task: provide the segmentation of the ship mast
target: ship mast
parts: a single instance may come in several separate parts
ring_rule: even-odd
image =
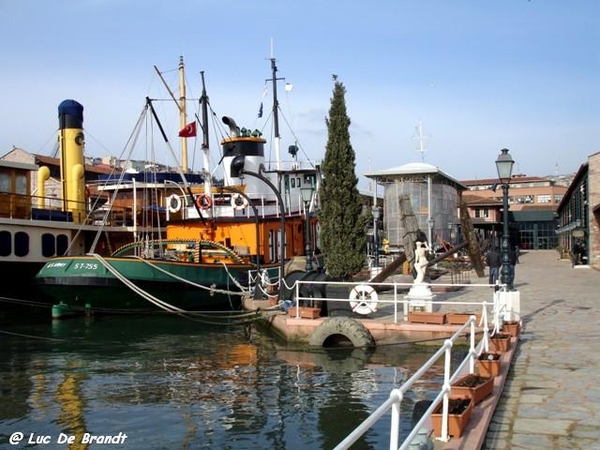
[[[170,96],[178,107],[180,114],[180,130],[186,127],[187,123],[186,100],[185,78],[183,56],[180,56],[179,69],[178,67],[179,73],[180,97],[179,101],[177,101],[172,91],[157,66],[154,64],[154,68]],[[181,141],[181,155],[182,161],[180,165],[183,173],[188,173],[187,140],[188,139],[184,138]]]
[[[185,74],[184,67],[183,56],[180,56],[179,69],[179,82],[180,98],[179,102],[180,116],[180,129],[184,129],[187,124],[186,99]],[[188,173],[188,164],[187,143],[187,139],[183,138],[181,141],[181,156],[182,160],[181,164],[183,173]]]
[[[273,96],[273,107],[274,129],[275,147],[276,169],[278,172],[280,169],[280,137],[279,128],[278,111],[279,103],[278,105],[277,88],[277,79],[276,75],[277,71],[276,60],[272,54],[270,59],[271,63],[272,72]]]
[[[202,121],[201,125],[202,131],[202,136],[203,166],[203,174],[205,190],[205,194],[211,195],[212,191],[212,186],[209,145],[208,124],[208,97],[206,92],[204,75],[204,71],[201,71],[202,91],[200,100],[202,117]]]

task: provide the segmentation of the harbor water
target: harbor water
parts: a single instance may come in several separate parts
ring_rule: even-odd
[[[20,317],[6,313],[0,316],[0,448],[81,449],[119,448],[132,449],[322,449],[331,449],[389,397],[390,392],[416,371],[438,347],[407,344],[381,346],[374,350],[352,349],[328,350],[283,342],[268,331],[256,326],[216,326],[179,317],[108,317],[80,318],[52,321],[48,312],[37,316]],[[414,402],[433,397],[442,380],[442,366],[424,379],[418,389],[408,394],[402,406],[402,432],[405,437],[409,430]],[[377,449],[389,446],[390,415],[366,434],[353,449]]]

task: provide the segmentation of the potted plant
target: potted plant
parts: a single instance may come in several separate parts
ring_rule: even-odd
[[[429,312],[413,311],[408,314],[408,318],[409,322],[413,323],[417,323],[436,324],[441,325],[445,323],[446,319],[446,314],[442,313],[434,312]]]
[[[458,397],[470,397],[473,401],[473,405],[475,406],[492,393],[494,382],[493,377],[486,377],[475,374],[469,374],[462,377],[452,384],[451,389],[452,395],[456,395]]]
[[[490,336],[489,345],[490,351],[495,352],[503,353],[509,350],[510,346],[511,335],[504,333],[496,333],[492,336]]]
[[[462,436],[463,431],[470,419],[472,414],[473,403],[471,398],[449,397],[448,420],[448,435],[458,438]],[[443,401],[434,410],[431,415],[431,419],[435,435],[439,437],[443,434],[441,432]]]
[[[304,307],[302,306],[298,308],[296,307],[291,307],[287,310],[290,317],[294,318],[298,315],[301,318],[312,319],[316,319],[320,317],[321,309],[312,307]]]
[[[520,322],[518,321],[507,321],[503,323],[502,328],[502,332],[506,334],[509,334],[514,337],[514,336],[518,336],[518,335],[520,331]]]
[[[477,365],[479,374],[484,377],[494,377],[500,374],[500,360],[501,354],[493,352],[483,352],[478,356],[477,361]]]
[[[476,326],[480,321],[482,315],[474,313],[468,312],[450,312],[446,314],[446,319],[448,324],[458,325],[462,325],[466,323],[470,316],[476,316]]]

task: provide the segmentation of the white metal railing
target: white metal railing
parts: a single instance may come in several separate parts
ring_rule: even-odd
[[[382,282],[378,283],[366,282],[342,282],[323,280],[298,280],[293,287],[295,291],[295,304],[309,305],[316,302],[339,303],[349,303],[349,298],[337,298],[300,295],[304,292],[303,286],[308,285],[347,286],[350,290],[350,294],[355,293],[357,297],[356,302],[358,308],[362,306],[375,312],[380,305],[393,305],[393,322],[398,323],[400,319],[400,313],[403,321],[408,320],[408,315],[411,307],[422,307],[424,302],[429,305],[476,305],[482,307],[484,303],[488,305],[496,305],[498,291],[492,292],[492,302],[455,301],[430,299],[424,300],[413,298],[406,294],[406,290],[414,286],[412,283]],[[429,286],[458,288],[471,287],[485,287],[489,289],[492,285],[471,283],[464,284],[437,283]],[[492,313],[496,316],[500,316],[500,311],[495,307]],[[378,292],[387,291],[386,297],[380,297]],[[314,292],[319,290],[312,289],[309,291]],[[297,309],[297,318],[299,313]]]
[[[484,310],[483,320],[484,326],[483,338],[476,346],[475,342],[476,330],[476,316],[470,316],[469,320],[463,325],[448,339],[444,343],[432,357],[426,362],[399,388],[393,389],[388,399],[333,449],[342,450],[348,449],[366,432],[391,409],[390,449],[407,449],[412,441],[416,437],[431,414],[442,401],[442,411],[441,434],[439,440],[447,442],[449,438],[448,433],[448,420],[449,398],[452,383],[464,374],[467,364],[469,373],[474,373],[476,356],[483,350],[488,338],[487,317]],[[414,426],[412,430],[401,444],[399,443],[400,427],[400,406],[406,392],[413,388],[414,384],[442,357],[444,357],[444,381],[440,391],[429,407]],[[469,327],[470,344],[468,354],[454,372],[451,374],[451,352],[454,342],[464,334]]]
[[[278,287],[280,276],[280,266],[275,267],[271,266],[255,270],[248,270],[248,292],[253,293],[258,288],[260,295],[266,294],[265,295],[269,296],[271,291]]]
[[[445,341],[441,348],[408,380],[400,388],[392,390],[389,398],[339,444],[334,449],[339,450],[347,449],[391,409],[392,413],[390,436],[390,449],[406,449],[419,433],[423,425],[437,406],[442,402],[442,420],[440,441],[448,441],[448,401],[451,384],[468,369],[469,373],[474,373],[476,357],[483,351],[489,351],[489,335],[498,333],[506,313],[506,305],[501,298],[501,294],[508,293],[506,285],[472,284],[441,284],[436,283],[435,287],[441,286],[462,287],[497,287],[492,292],[492,301],[470,301],[426,300],[432,304],[455,305],[475,305],[481,308],[481,321],[476,323],[477,317],[473,315]],[[411,305],[411,299],[403,292],[408,288],[413,287],[413,283],[394,283],[346,282],[299,280],[295,284],[295,305],[309,304],[313,302],[350,302],[349,298],[330,298],[300,295],[303,291],[302,286],[325,284],[329,286],[342,285],[358,290],[362,287],[368,286],[374,289],[368,291],[372,296],[365,303],[374,303],[375,310],[379,303],[393,305],[393,322],[398,323],[400,306],[402,313],[402,319],[406,322]],[[439,393],[399,447],[400,416],[400,406],[405,393],[444,355],[444,381]],[[452,374],[450,365],[452,344],[464,333],[469,328],[470,342],[469,351],[466,357]],[[387,288],[391,293],[385,298],[378,298],[376,288]],[[476,345],[475,341],[477,325],[483,330],[481,339]],[[491,328],[488,319],[490,312],[493,318]],[[296,308],[296,318],[300,318],[300,308]],[[312,289],[311,294],[320,290]]]

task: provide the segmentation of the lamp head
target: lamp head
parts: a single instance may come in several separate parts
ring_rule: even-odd
[[[309,203],[312,199],[314,189],[311,185],[307,187],[302,187],[300,188],[301,194],[302,199],[304,203]]]
[[[381,213],[380,207],[379,207],[375,205],[372,208],[372,214],[374,219],[377,220],[380,218],[380,211]]]
[[[496,161],[497,170],[500,181],[504,184],[508,184],[511,178],[514,161],[510,155],[508,149],[504,148],[501,152]]]

